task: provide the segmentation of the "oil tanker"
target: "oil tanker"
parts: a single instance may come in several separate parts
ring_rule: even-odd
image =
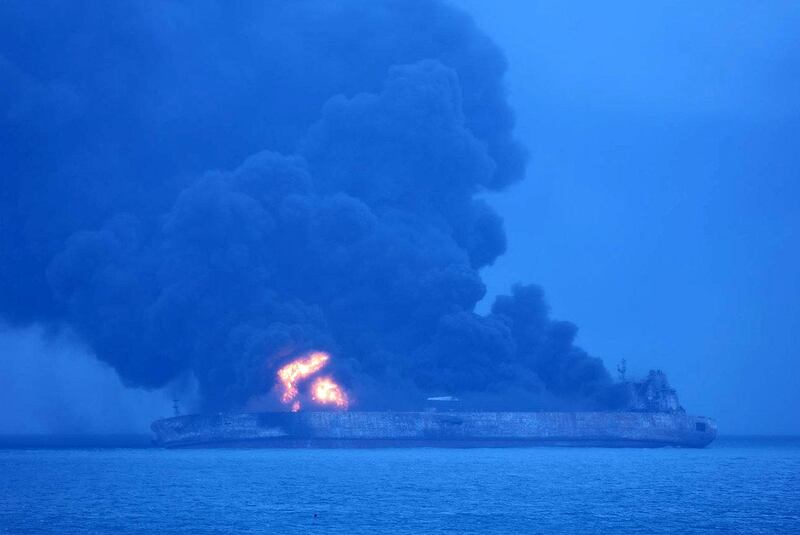
[[[155,421],[151,426],[158,444],[165,447],[410,447],[426,446],[449,447],[511,447],[522,446],[675,447],[702,448],[711,443],[717,435],[716,423],[708,417],[688,415],[678,403],[676,395],[661,376],[652,374],[646,381],[631,384],[631,401],[623,411],[550,412],[542,411],[470,411],[435,408],[414,412],[378,411],[239,412],[175,416]],[[453,401],[449,396],[428,400]]]
[[[493,412],[429,411],[423,412],[310,411],[304,412],[224,413],[209,415],[187,415],[158,420],[151,424],[158,444],[167,447],[208,446],[253,447],[395,447],[412,446],[493,447],[549,445],[569,446],[640,447],[659,447],[668,446],[701,448],[712,442],[716,435],[716,426],[712,419],[679,413],[618,412]]]

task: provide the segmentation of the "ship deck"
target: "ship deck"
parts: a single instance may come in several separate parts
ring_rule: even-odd
[[[152,426],[158,444],[167,447],[273,447],[278,448],[325,447],[514,447],[547,446],[644,447],[704,447],[716,438],[716,425],[712,419],[680,413],[602,412],[344,412],[311,411],[307,412],[227,413],[181,416],[155,421]]]

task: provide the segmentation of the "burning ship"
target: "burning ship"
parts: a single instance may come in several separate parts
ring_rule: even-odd
[[[322,370],[330,358],[327,353],[315,352],[291,362],[278,370],[277,377],[282,390],[280,401],[290,410],[263,412],[249,412],[185,415],[157,420],[151,426],[159,446],[170,447],[393,447],[418,446],[481,447],[536,446],[662,447],[666,446],[703,448],[716,438],[716,424],[711,418],[688,415],[679,404],[677,396],[661,372],[653,372],[643,381],[626,383],[630,399],[627,410],[612,412],[529,412],[465,411],[452,408],[459,400],[449,396],[428,398],[429,404],[438,405],[416,412],[372,411],[349,411],[350,400],[345,390],[331,376],[319,376],[314,379],[307,394],[312,403],[329,410],[303,410],[299,385]]]

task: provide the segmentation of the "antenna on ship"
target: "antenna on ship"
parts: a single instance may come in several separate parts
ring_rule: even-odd
[[[180,416],[181,412],[180,411],[179,403],[179,399],[175,398],[173,400],[173,406],[174,416]]]

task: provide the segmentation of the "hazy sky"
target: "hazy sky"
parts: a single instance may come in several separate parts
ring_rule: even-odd
[[[568,5],[558,2],[460,0],[485,31],[506,51],[511,103],[517,113],[519,136],[532,153],[526,180],[492,200],[506,221],[510,249],[484,276],[494,293],[518,279],[538,281],[546,289],[555,314],[580,325],[579,342],[612,365],[625,357],[631,370],[641,373],[654,366],[666,370],[690,412],[717,416],[722,432],[800,433],[800,334],[800,150],[800,4],[793,2],[579,2]]]
[[[0,137],[4,142],[0,221],[0,314],[16,327],[0,327],[0,349],[6,374],[0,376],[0,431],[121,430],[107,422],[144,429],[150,418],[169,412],[169,394],[125,390],[121,384],[199,392],[204,408],[238,406],[269,393],[280,356],[318,346],[337,349],[336,371],[371,403],[422,398],[425,391],[478,392],[523,406],[612,407],[614,386],[596,356],[611,370],[624,358],[633,377],[657,367],[666,371],[689,413],[717,417],[721,433],[799,433],[800,235],[800,43],[800,5],[795,2],[558,2],[455,0],[501,48],[509,64],[504,82],[501,56],[465,18],[430,1],[301,3],[170,3],[155,11],[147,4],[4,4],[0,11]],[[493,298],[517,282],[541,284],[556,316],[580,327],[577,344],[569,325],[552,321],[536,288],[518,289],[489,314]],[[531,155],[526,179],[503,189],[520,177],[522,157],[510,129],[503,83],[517,119],[516,136]],[[500,218],[472,195],[484,191],[505,224],[509,251],[490,265],[504,249]],[[490,291],[472,314],[484,292],[478,269]]]

